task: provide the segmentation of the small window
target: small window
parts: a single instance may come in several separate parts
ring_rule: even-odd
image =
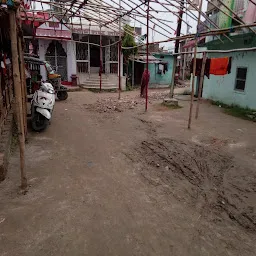
[[[235,87],[236,90],[244,91],[246,82],[247,70],[247,68],[244,68],[241,67],[237,68],[236,78]]]

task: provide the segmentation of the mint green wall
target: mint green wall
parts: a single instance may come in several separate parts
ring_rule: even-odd
[[[173,61],[174,57],[172,55],[159,53],[160,54],[153,54],[154,57],[159,58],[161,57],[159,56],[164,56],[164,58],[161,58],[163,61],[168,62],[168,70],[165,74],[159,75],[161,74],[157,74],[158,66],[157,64],[149,64],[150,78],[149,86],[152,87],[160,85],[164,85],[169,86],[171,83],[173,67]]]
[[[223,76],[217,76],[211,75],[209,80],[206,76],[204,80],[203,94],[203,98],[209,99],[222,102],[229,105],[234,104],[239,105],[242,107],[248,107],[256,110],[256,51],[252,51],[248,52],[241,52],[222,54],[224,53],[209,53],[207,57],[217,57],[232,56],[232,62],[231,73],[227,75]],[[236,73],[237,67],[247,67],[247,75],[245,88],[244,92],[239,91],[235,90],[235,83]]]

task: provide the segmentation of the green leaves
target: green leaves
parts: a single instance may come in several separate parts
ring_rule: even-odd
[[[132,36],[134,33],[134,31],[132,27],[126,24],[124,27],[124,36],[122,42],[122,46],[125,47],[132,47],[136,46],[136,42],[135,41],[134,36]],[[138,49],[136,48],[132,48],[130,49],[122,49],[122,50],[124,57],[125,60],[128,61],[129,57],[134,54],[137,54]]]

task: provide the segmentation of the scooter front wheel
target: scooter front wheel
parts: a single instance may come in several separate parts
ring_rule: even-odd
[[[66,100],[68,97],[68,92],[66,91],[58,91],[57,94],[58,99],[61,100]]]
[[[49,120],[41,114],[37,112],[36,111],[32,117],[32,126],[33,130],[39,132],[45,130],[49,123]]]

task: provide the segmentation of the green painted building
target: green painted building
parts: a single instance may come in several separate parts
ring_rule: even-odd
[[[256,110],[256,35],[253,33],[247,33],[231,36],[230,37],[234,42],[230,42],[226,37],[221,39],[225,42],[223,43],[218,40],[211,41],[206,44],[208,50],[231,50],[234,52],[218,53],[207,53],[208,58],[228,57],[232,57],[231,73],[224,76],[220,76],[210,75],[210,79],[205,77],[203,89],[203,98],[210,99],[216,101],[220,101],[226,104],[232,105],[232,104],[250,108]],[[233,51],[236,49],[241,49],[238,51]],[[245,50],[249,48],[251,50]]]
[[[150,76],[149,87],[152,88],[160,88],[169,87],[171,83],[173,70],[173,66],[174,58],[172,54],[170,53],[165,53],[159,52],[161,53],[154,53],[149,56],[149,66]],[[135,59],[134,68],[134,80],[136,85],[139,85],[140,83],[143,72],[146,68],[146,56],[140,56]],[[132,60],[130,63],[130,67],[129,68],[131,74],[132,72]]]

